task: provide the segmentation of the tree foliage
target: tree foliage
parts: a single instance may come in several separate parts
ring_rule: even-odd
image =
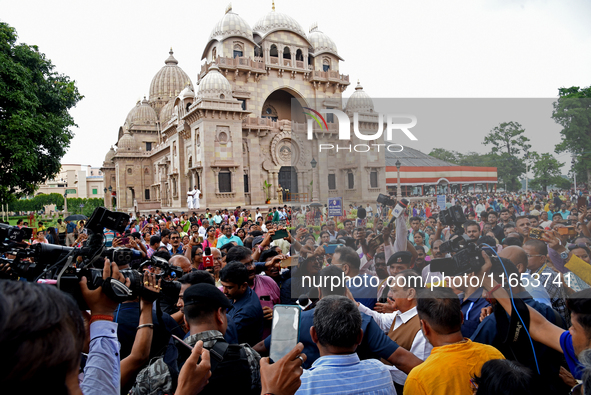
[[[26,212],[37,211],[42,210],[44,206],[54,204],[56,205],[57,210],[62,210],[64,203],[64,198],[61,194],[57,193],[52,193],[50,194],[39,194],[33,198],[29,199],[25,199],[13,200],[8,204],[9,211],[18,212]]]
[[[559,97],[557,101],[553,103],[553,108],[552,119],[564,128],[560,132],[563,138],[562,142],[556,145],[555,149],[556,153],[571,152],[576,157],[575,168],[577,175],[586,174],[587,182],[591,184],[591,86],[586,88],[572,87],[559,89]]]
[[[519,178],[526,170],[525,160],[524,156],[530,149],[529,139],[524,135],[525,131],[521,124],[512,121],[502,123],[492,129],[485,138],[483,144],[487,146],[492,145],[491,154],[492,161],[497,168],[497,172],[500,182],[504,182],[509,190],[515,191],[519,189],[521,185]]]
[[[540,155],[536,154],[532,155],[534,164],[532,170],[534,174],[534,178],[532,181],[532,188],[546,191],[549,186],[558,185],[565,179],[562,177],[561,170],[564,164],[555,159],[550,153],[544,153]]]
[[[82,98],[74,82],[69,77],[54,71],[54,66],[37,47],[24,44],[16,44],[17,36],[15,29],[0,21],[0,202],[7,202],[11,200],[10,195],[14,194],[18,197],[33,193],[37,184],[55,176],[59,171],[61,166],[60,161],[69,146],[73,133],[69,128],[76,126],[68,111]]]
[[[428,155],[449,163],[456,164],[458,164],[458,152],[454,151],[447,150],[442,148],[434,148]]]
[[[8,205],[8,210],[12,212],[36,212],[42,210],[45,206],[55,204],[57,210],[64,210],[64,196],[58,193],[52,193],[50,194],[39,194],[33,198],[29,199],[24,199],[12,200]],[[68,212],[71,214],[83,214],[89,217],[97,206],[104,206],[104,199],[100,198],[67,198]],[[79,207],[82,203],[83,207]]]

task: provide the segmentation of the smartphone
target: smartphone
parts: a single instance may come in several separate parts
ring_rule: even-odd
[[[373,239],[377,242],[378,246],[384,243],[383,236],[383,234],[378,235],[376,238]]]
[[[286,258],[282,260],[281,259],[280,267],[283,268],[287,268],[291,266],[292,266],[292,258],[291,256]],[[297,263],[297,258],[296,261]]]
[[[579,209],[583,208],[587,206],[587,198],[583,196],[579,196],[577,200],[577,208]]]
[[[576,235],[576,231],[574,227],[572,226],[563,226],[565,227],[560,227],[557,229],[559,234],[562,235],[569,235],[571,236]]]
[[[275,362],[279,360],[293,349],[297,344],[299,340],[299,335],[301,308],[296,305],[275,305],[273,311],[272,330],[271,334],[270,359]]]
[[[288,237],[288,231],[284,229],[276,231],[272,237],[272,240],[282,239],[286,237]]]
[[[129,237],[123,237],[125,238],[121,238],[120,241],[122,245],[126,245],[129,244]]]
[[[339,247],[344,245],[342,244],[330,244],[328,245],[323,247],[325,251],[326,254],[334,254],[335,250]]]
[[[544,236],[544,231],[540,229],[536,228],[530,228],[529,235],[529,237],[533,239],[542,240],[543,234]]]

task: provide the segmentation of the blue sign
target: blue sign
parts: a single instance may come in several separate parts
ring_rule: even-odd
[[[445,210],[446,208],[446,196],[444,195],[437,195],[437,205],[439,206],[441,210]]]
[[[343,198],[339,197],[328,198],[328,216],[338,217],[339,216],[343,216],[343,210],[342,199]]]

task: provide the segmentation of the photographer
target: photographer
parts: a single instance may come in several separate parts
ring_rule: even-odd
[[[0,281],[0,346],[3,351],[0,373],[0,385],[5,393],[31,395],[45,393],[64,395],[68,394],[107,395],[120,393],[120,374],[128,370],[126,366],[120,367],[119,348],[116,335],[117,325],[113,320],[117,303],[111,300],[100,287],[94,290],[88,290],[87,281],[84,277],[80,283],[83,297],[91,312],[89,322],[89,337],[85,332],[83,319],[73,299],[52,286],[11,281]],[[208,353],[204,353],[204,361],[198,365],[195,358],[195,367],[200,369],[196,375],[189,366],[180,373],[179,382],[186,383],[190,373],[193,386],[206,382],[208,374]],[[119,272],[117,266],[105,260],[103,275],[104,280],[111,278],[130,284]],[[90,340],[83,381],[79,384],[80,358],[84,348],[85,339]],[[184,384],[177,393],[188,394]]]

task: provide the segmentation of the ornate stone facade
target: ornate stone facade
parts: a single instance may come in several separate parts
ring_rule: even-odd
[[[105,196],[106,205],[128,211],[135,206],[142,210],[161,208],[176,210],[186,208],[186,192],[195,185],[203,192],[201,207],[233,207],[265,204],[266,196],[262,186],[265,180],[273,186],[269,189],[271,203],[279,203],[278,186],[282,186],[285,202],[309,203],[314,199],[324,204],[331,196],[341,196],[348,202],[374,201],[378,193],[385,191],[384,153],[357,154],[349,151],[319,151],[319,144],[338,142],[338,125],[329,119],[327,129],[314,128],[314,139],[308,141],[306,118],[303,112],[292,114],[292,99],[296,98],[301,106],[318,110],[329,108],[341,109],[350,115],[355,111],[361,114],[360,130],[377,130],[377,118],[372,102],[359,85],[343,109],[342,93],[350,84],[348,75],[339,74],[339,62],[343,61],[333,40],[313,26],[308,35],[292,17],[273,10],[256,22],[253,28],[229,7],[223,17],[214,27],[203,52],[205,62],[197,76],[197,91],[171,52],[164,66],[151,81],[149,98],[137,103],[120,128],[116,152],[108,152],[102,167],[106,187],[113,187]],[[380,139],[368,142],[355,138],[340,144],[380,143]],[[311,163],[313,159],[319,164],[313,170]]]

